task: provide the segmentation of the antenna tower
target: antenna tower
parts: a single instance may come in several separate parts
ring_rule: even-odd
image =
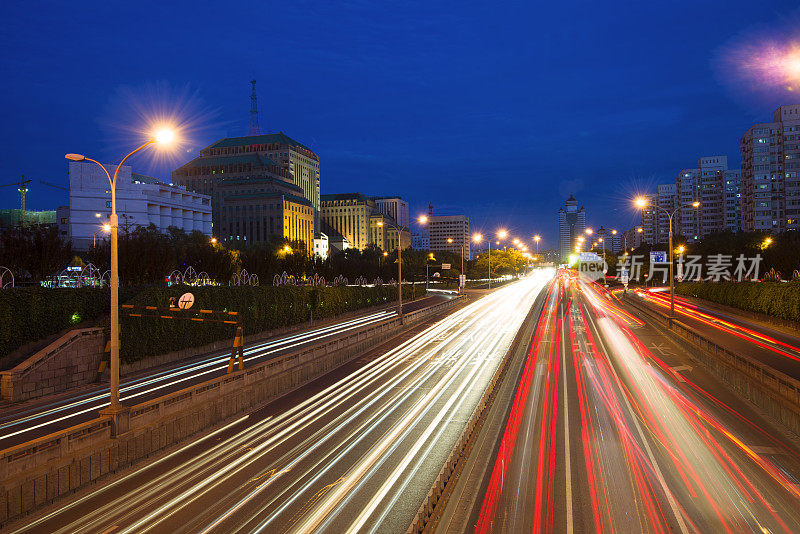
[[[258,120],[257,97],[255,88],[256,80],[254,79],[250,81],[252,88],[250,99],[250,126],[248,135],[260,135],[260,130]]]

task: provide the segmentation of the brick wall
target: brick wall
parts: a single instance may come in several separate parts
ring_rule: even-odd
[[[49,345],[10,370],[0,372],[0,396],[5,400],[17,402],[55,393],[92,382],[96,379],[99,362],[103,357],[105,342],[103,331],[99,328],[73,330],[65,334]]]

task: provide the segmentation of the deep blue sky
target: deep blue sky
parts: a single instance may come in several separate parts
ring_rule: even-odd
[[[506,226],[522,237],[542,232],[549,247],[555,245],[556,211],[571,192],[587,206],[589,224],[631,227],[637,218],[626,200],[636,189],[668,181],[702,155],[726,154],[738,166],[738,137],[754,122],[766,122],[777,104],[800,102],[800,94],[783,91],[751,91],[726,64],[737,47],[771,37],[800,39],[800,12],[796,1],[591,2],[264,2],[64,2],[6,1],[0,28],[0,148],[0,184],[24,175],[66,185],[65,152],[80,152],[113,163],[141,138],[126,129],[142,127],[141,110],[177,109],[193,128],[183,150],[171,162],[157,161],[149,153],[134,160],[134,170],[162,177],[218,137],[247,134],[250,78],[257,78],[261,131],[284,131],[320,154],[322,193],[357,191],[374,195],[401,194],[418,213],[431,201],[437,214],[467,213],[475,230]],[[30,209],[50,209],[67,202],[66,194],[33,182],[28,201]],[[19,198],[11,187],[0,190],[0,208],[17,207]]]

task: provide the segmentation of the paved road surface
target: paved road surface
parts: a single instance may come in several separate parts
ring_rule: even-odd
[[[415,328],[390,346],[381,347],[204,439],[82,495],[18,526],[21,532],[271,532],[403,532],[407,528],[534,301],[553,275],[540,272],[488,295],[438,321]]]
[[[37,399],[17,405],[4,405],[0,413],[0,449],[4,449],[37,437],[48,434],[97,417],[98,410],[108,405],[108,387],[106,383],[74,390],[65,395]],[[189,362],[183,361],[147,370],[121,381],[121,402],[131,405],[135,404],[226,374],[230,352],[202,356]],[[251,365],[296,349],[306,344],[316,343],[325,338],[334,338],[345,332],[396,317],[396,308],[390,308],[382,311],[371,312],[326,326],[298,332],[262,342],[247,344],[244,349],[245,366]],[[440,294],[404,304],[405,313],[442,302],[453,296]]]
[[[597,285],[582,284],[564,274],[550,290],[547,303],[518,384],[507,421],[495,439],[493,452],[476,491],[475,505],[461,514],[446,514],[437,532],[754,532],[800,532],[800,454],[795,444],[702,369],[695,367],[684,350],[659,329],[646,325],[616,306]],[[469,487],[450,500],[450,507],[469,500]]]
[[[800,335],[791,335],[784,331],[774,329],[744,317],[697,305],[676,295],[676,314],[681,321],[708,339],[731,350],[751,357],[800,381]],[[643,302],[664,314],[669,312],[669,291],[656,290],[644,291],[640,290],[635,293]]]

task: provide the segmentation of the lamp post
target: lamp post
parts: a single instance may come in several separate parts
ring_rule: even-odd
[[[400,323],[402,326],[404,320],[402,304],[402,233],[404,230],[408,232],[410,224],[402,227],[394,223],[387,221],[379,221],[377,226],[382,226],[385,224],[393,228],[397,231],[398,235],[397,252],[398,250],[398,278],[397,282],[398,286],[398,314],[400,319]],[[418,221],[421,225],[427,223],[427,216],[423,216],[418,217]]]
[[[490,238],[487,240],[488,244],[488,289],[491,289],[491,243],[492,239]],[[497,232],[497,237],[502,240],[508,236],[506,229],[502,229]],[[473,239],[476,243],[480,243],[483,238],[482,234],[478,233],[473,235]]]
[[[126,411],[119,401],[119,351],[120,347],[119,332],[119,305],[118,301],[119,291],[118,250],[118,216],[116,210],[116,200],[115,195],[116,183],[120,169],[127,159],[141,150],[152,144],[169,144],[174,138],[174,132],[170,130],[161,130],[143,144],[125,156],[117,166],[112,178],[105,166],[96,160],[87,157],[81,154],[70,153],[65,155],[66,159],[77,162],[88,161],[95,163],[103,170],[109,180],[111,195],[111,212],[109,224],[111,249],[110,254],[110,394],[110,404],[107,409],[101,410],[101,414],[114,416],[116,425],[115,434],[127,431],[126,424],[121,425],[117,416],[121,413]]]
[[[464,254],[465,254],[464,250],[464,245],[463,240],[460,246],[461,248],[461,274],[464,274]],[[453,243],[453,239],[448,237],[447,242],[451,244]],[[460,285],[459,288],[460,290]]]
[[[673,266],[674,260],[673,237],[673,218],[674,214],[685,206],[678,206],[671,212],[661,206],[656,205],[652,206],[662,211],[667,214],[669,223],[669,232],[668,236],[669,256],[670,257],[669,264],[670,296],[670,319],[674,318],[674,279]],[[648,205],[647,199],[643,197],[639,197],[635,201],[636,206],[642,209]],[[700,206],[700,202],[693,202],[690,207],[697,208]]]
[[[429,253],[429,254],[426,258],[426,294],[429,288],[429,265],[430,267],[429,261],[431,260],[435,261],[435,259],[433,255],[433,253]]]
[[[538,234],[534,236],[533,239],[536,245],[536,253],[538,256],[539,252],[539,242],[541,238]]]

